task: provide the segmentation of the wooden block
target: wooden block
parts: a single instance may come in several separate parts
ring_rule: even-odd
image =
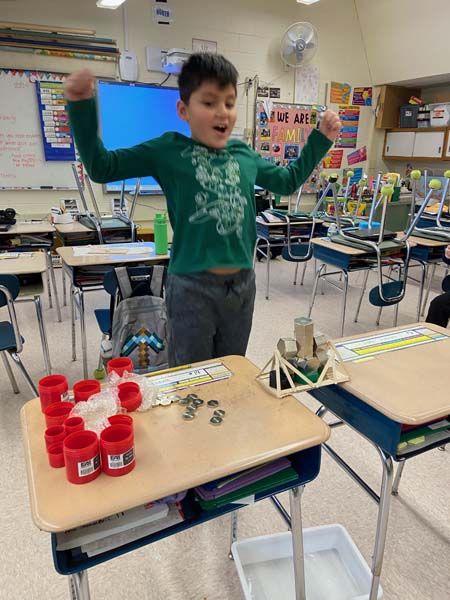
[[[297,354],[297,341],[293,338],[280,338],[277,345],[277,348],[281,355],[286,358],[294,358]]]

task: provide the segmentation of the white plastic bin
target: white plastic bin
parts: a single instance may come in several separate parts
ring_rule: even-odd
[[[372,576],[369,567],[345,528],[337,523],[303,530],[305,562],[306,592],[307,600],[368,600]],[[232,552],[243,590],[245,600],[295,600],[292,540],[290,532],[277,534],[257,537],[235,542],[232,546]],[[378,596],[379,600],[384,596],[380,585]]]

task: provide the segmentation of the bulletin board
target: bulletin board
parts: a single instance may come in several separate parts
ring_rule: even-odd
[[[71,148],[57,148],[66,144],[54,143],[44,135],[49,129],[45,121],[50,117],[44,113],[46,107],[38,102],[37,82],[62,83],[65,75],[47,72],[0,68],[0,190],[53,189],[77,189],[70,164],[74,158],[73,143],[69,135],[68,144]],[[51,160],[46,160],[46,153],[52,156]]]
[[[298,158],[312,130],[316,128],[319,115],[325,108],[320,105],[311,105],[276,103],[268,104],[262,101],[256,103],[255,149],[262,157],[273,164],[280,166],[287,166]],[[319,174],[319,169],[317,167],[302,188],[305,193],[314,193],[318,192]]]

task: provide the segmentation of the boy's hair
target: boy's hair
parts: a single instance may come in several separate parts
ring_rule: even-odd
[[[221,89],[231,84],[237,92],[238,72],[232,63],[221,55],[209,53],[195,53],[190,56],[183,66],[178,79],[179,90],[181,100],[188,105],[192,93],[196,91],[205,81],[211,81],[216,82]]]

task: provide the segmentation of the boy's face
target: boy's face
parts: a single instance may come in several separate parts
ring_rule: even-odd
[[[181,119],[188,122],[191,132],[192,139],[200,142],[211,148],[220,149],[225,146],[234,127],[237,118],[236,93],[232,83],[221,89],[215,81],[204,81],[196,91],[191,94],[188,105],[180,99],[177,104],[178,115]]]

